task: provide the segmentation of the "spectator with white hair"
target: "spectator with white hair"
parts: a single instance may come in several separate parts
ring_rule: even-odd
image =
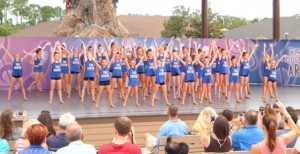
[[[56,154],[96,154],[96,151],[94,146],[88,144],[84,144],[82,141],[83,137],[83,133],[80,125],[76,122],[75,123],[68,125],[67,129],[66,130],[66,137],[65,135],[66,140],[70,142],[68,146],[64,147],[59,149]]]
[[[61,148],[66,146],[70,144],[69,143],[65,138],[66,133],[66,129],[68,126],[69,125],[75,122],[76,118],[70,113],[66,113],[62,115],[61,116],[59,120],[58,127],[59,128],[57,134],[58,135],[53,136],[49,136],[47,139],[47,144],[49,148],[50,151],[56,151]]]

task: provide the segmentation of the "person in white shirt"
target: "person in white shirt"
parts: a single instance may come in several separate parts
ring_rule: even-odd
[[[88,144],[84,144],[82,141],[83,135],[82,130],[79,124],[78,123],[69,124],[66,130],[66,136],[65,136],[67,140],[68,141],[70,142],[69,145],[58,150],[56,154],[96,154],[96,151],[94,146]]]

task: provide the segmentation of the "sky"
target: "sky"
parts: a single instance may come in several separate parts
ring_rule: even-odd
[[[145,15],[147,14],[152,15],[159,15],[168,16],[172,15],[173,7],[180,5],[191,8],[192,11],[201,10],[201,0],[119,0],[117,12],[118,15],[138,14]],[[210,2],[213,12],[217,12],[222,15],[227,15],[247,18],[248,19],[252,19],[257,18],[261,19],[267,17],[272,17],[272,4],[273,0],[207,0]],[[282,17],[295,15],[296,14],[300,14],[300,10],[299,8],[300,4],[300,0],[281,0],[280,4],[281,14]],[[63,0],[29,0],[29,2],[41,5],[59,6],[64,7]],[[51,3],[48,2],[51,1]]]

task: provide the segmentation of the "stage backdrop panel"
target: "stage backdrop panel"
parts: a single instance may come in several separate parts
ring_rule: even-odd
[[[282,40],[278,41],[270,40],[251,40],[239,39],[241,40],[233,39],[219,39],[216,44],[220,47],[225,48],[224,42],[227,42],[229,48],[233,42],[237,42],[241,46],[244,44],[250,44],[252,50],[255,44],[259,44],[259,46],[256,50],[250,62],[251,67],[250,78],[250,83],[262,83],[263,79],[262,74],[262,54],[264,43],[267,44],[266,53],[270,54],[269,44],[273,43],[275,52],[274,57],[277,61],[283,54],[288,56],[281,62],[277,68],[278,80],[278,84],[287,84],[300,85],[300,41],[296,40]],[[56,41],[59,41],[67,45],[68,50],[72,51],[74,47],[80,48],[80,40],[84,41],[86,44],[90,41],[100,44],[104,47],[103,38],[76,38],[30,37],[0,37],[0,43],[12,54],[19,53],[21,58],[22,57],[34,48],[39,47],[43,49],[43,70],[44,74],[43,87],[45,89],[49,89],[50,85],[49,85],[51,69],[50,54],[51,49],[53,48]],[[0,50],[0,90],[7,90],[9,86],[9,82],[11,78],[12,63],[3,50]],[[30,59],[36,54],[32,53],[23,63],[23,79],[26,89],[33,80],[33,68],[29,63]],[[199,39],[197,38],[192,40],[198,42],[198,48],[202,49],[208,54],[211,39]],[[129,39],[126,39],[124,43],[127,52],[131,52],[131,43]],[[107,43],[115,42],[119,44],[122,38],[107,38]],[[153,38],[149,38],[146,43],[148,48],[154,48]],[[157,42],[158,46],[164,40],[168,43],[171,38],[157,38]],[[134,38],[136,46],[140,40],[143,44],[144,38]],[[231,54],[238,56],[238,52],[235,46]],[[183,46],[187,46],[188,39],[182,39]],[[178,50],[179,48],[176,40],[172,48]],[[17,83],[13,89],[19,89],[19,85]],[[193,44],[191,48],[194,48]]]

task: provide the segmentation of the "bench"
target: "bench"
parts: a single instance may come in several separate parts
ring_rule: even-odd
[[[226,154],[251,154],[251,152],[249,151],[232,151],[225,153]],[[287,148],[286,150],[286,154],[292,154],[293,148]],[[220,154],[218,153],[208,153],[204,152],[201,154]]]
[[[202,152],[204,152],[204,147],[200,142],[200,136],[196,135],[186,135],[188,136],[175,137],[171,137],[171,141],[177,142],[177,143],[181,142],[185,142],[189,147],[189,154],[198,154]],[[161,137],[160,142],[159,150],[159,154],[164,154],[165,152],[165,146],[167,142],[167,138],[169,137]]]

